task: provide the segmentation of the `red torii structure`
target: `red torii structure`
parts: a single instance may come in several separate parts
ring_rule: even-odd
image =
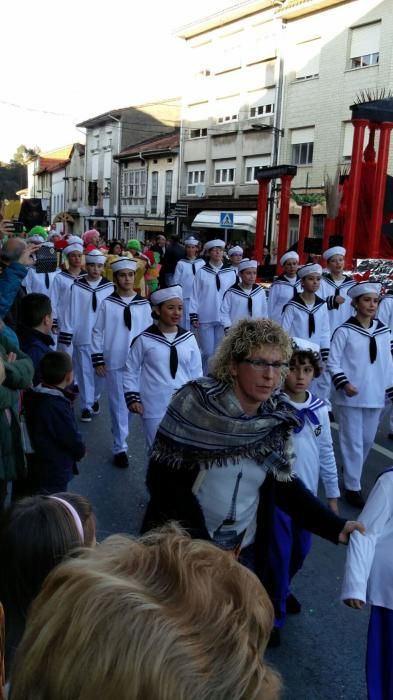
[[[257,209],[257,216],[255,240],[255,257],[258,262],[262,262],[265,237],[265,229],[268,195],[268,189],[271,179],[281,178],[280,206],[279,227],[277,251],[278,261],[287,249],[288,238],[289,210],[291,187],[292,178],[297,174],[297,166],[293,165],[279,165],[277,166],[264,166],[256,169],[256,178],[258,181],[259,187]]]

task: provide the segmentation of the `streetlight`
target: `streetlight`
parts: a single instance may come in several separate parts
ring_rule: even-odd
[[[273,133],[273,150],[271,164],[272,166],[276,166],[278,161],[279,143],[279,138],[284,136],[285,132],[284,129],[271,125],[262,123],[251,124],[252,129],[259,131],[268,131]],[[268,200],[269,204],[266,241],[268,249],[270,247],[272,235],[275,205],[276,182],[273,178],[270,183]]]

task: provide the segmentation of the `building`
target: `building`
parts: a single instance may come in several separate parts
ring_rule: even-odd
[[[85,185],[84,206],[80,208],[84,229],[97,228],[108,240],[122,235],[121,224],[121,211],[122,207],[120,187],[119,170],[121,160],[115,160],[113,156],[122,153],[127,147],[131,147],[147,139],[173,132],[174,128],[179,125],[180,113],[180,98],[171,98],[159,102],[113,110],[89,119],[76,125],[86,129]]]
[[[294,164],[299,168],[292,187],[298,196],[307,193],[322,194],[325,172],[334,177],[337,169],[350,166],[353,130],[349,108],[361,91],[378,91],[393,88],[393,28],[390,1],[364,0],[286,0],[279,2],[249,0],[180,29],[179,34],[188,44],[191,67],[187,93],[183,98],[179,200],[188,204],[190,216],[186,223],[212,237],[220,228],[220,213],[233,212],[234,226],[225,232],[231,240],[248,241],[255,230],[255,213],[257,205],[257,186],[254,167],[279,163]],[[275,226],[280,189],[273,183],[270,193],[270,208],[266,227],[269,243],[275,241]],[[312,208],[311,233],[322,236],[326,208],[323,201]],[[290,210],[290,227],[288,245],[297,240],[299,205],[292,199]]]
[[[137,238],[142,240],[160,232],[167,234],[173,231],[174,222],[173,207],[177,199],[179,154],[179,128],[170,133],[153,137],[123,149],[115,158],[119,165],[120,171],[120,229],[122,239]]]

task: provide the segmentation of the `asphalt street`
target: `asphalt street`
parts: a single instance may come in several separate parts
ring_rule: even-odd
[[[345,607],[339,601],[345,553],[345,546],[336,546],[315,537],[312,550],[303,568],[294,581],[293,591],[302,603],[301,615],[289,616],[282,632],[282,643],[280,648],[268,650],[267,658],[282,674],[284,687],[283,700],[366,700],[364,663],[368,618],[368,610],[356,611]],[[70,490],[86,495],[93,503],[98,523],[98,540],[114,533],[138,534],[147,499],[144,481],[147,460],[145,443],[140,418],[135,416],[130,422],[129,452],[130,468],[118,469],[111,464],[111,436],[105,397],[101,404],[101,414],[90,424],[79,423],[88,447],[88,455],[80,465],[81,474],[70,483]],[[387,439],[384,422],[365,467],[363,482],[365,495],[369,492],[378,474],[393,464],[393,443]],[[340,504],[340,514],[353,520],[358,513],[343,501]],[[333,437],[336,446],[338,427],[333,423]],[[340,454],[336,448],[336,458],[340,474]]]

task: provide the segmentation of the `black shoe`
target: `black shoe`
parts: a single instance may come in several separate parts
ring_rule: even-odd
[[[388,439],[393,441],[393,433],[390,432],[387,436]]]
[[[356,508],[361,509],[363,508],[365,504],[361,491],[359,491],[345,490],[345,500],[352,506]]]
[[[120,468],[127,468],[129,465],[128,458],[126,452],[121,452],[116,454],[115,453],[113,460],[114,465]]]
[[[269,648],[276,648],[280,646],[281,644],[281,639],[280,628],[277,627],[273,627],[270,636],[267,646]]]
[[[286,600],[286,612],[289,614],[299,614],[301,611],[301,604],[295,596],[291,593],[292,594],[289,594]]]
[[[86,408],[82,410],[80,420],[83,422],[91,422],[92,420],[92,414],[90,410]]]
[[[92,406],[92,414],[95,415],[99,415],[100,411],[99,401],[95,401]]]

